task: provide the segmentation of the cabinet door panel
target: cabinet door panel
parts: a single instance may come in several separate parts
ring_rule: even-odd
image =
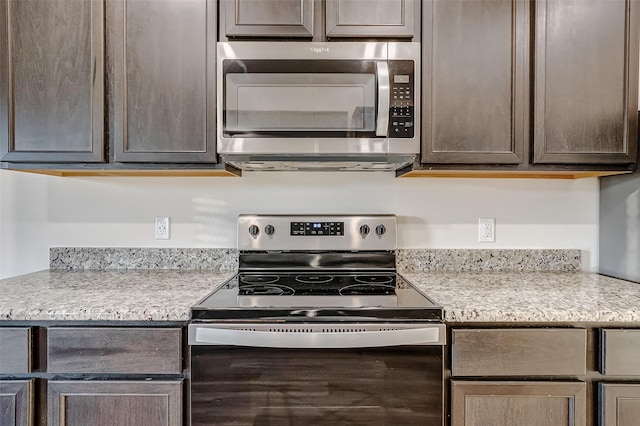
[[[115,76],[117,86],[115,96],[115,160],[119,162],[215,162],[215,103],[214,99],[215,45],[215,2],[211,0],[173,0],[163,1],[141,0],[126,0],[112,4],[117,9],[113,24]]]
[[[536,23],[534,137],[535,163],[630,163],[635,161],[637,132],[638,37],[637,6],[634,1],[624,0],[591,1],[575,0],[543,0],[536,2]]]
[[[414,17],[416,13],[416,0],[326,0],[326,37],[412,37],[414,33]]]
[[[227,37],[302,37],[311,38],[313,34],[313,0],[224,0],[225,24],[224,30]]]
[[[0,2],[0,63],[0,89],[1,115],[0,156],[2,161],[62,162],[69,161],[103,161],[103,119],[103,2],[95,0],[60,0],[56,1],[34,0],[5,0]]]
[[[182,425],[182,381],[150,381],[146,382],[134,381],[106,381],[102,382],[86,381],[50,381],[48,387],[48,425],[53,426],[84,426],[88,425],[101,426],[122,425],[177,426]]]
[[[517,0],[493,0],[489,1],[427,1],[423,3],[423,62],[423,137],[422,163],[498,163],[517,164],[523,161],[523,148],[527,139],[526,115],[527,107],[527,78],[528,2]]]
[[[514,425],[523,426],[586,426],[586,383],[538,382],[476,382],[452,381],[452,426],[475,425],[510,426]]]
[[[600,383],[599,388],[600,405],[599,409],[601,426],[636,426],[640,417],[640,384],[630,384]]]
[[[33,424],[33,380],[7,381],[0,380],[0,425],[5,426],[28,426]]]

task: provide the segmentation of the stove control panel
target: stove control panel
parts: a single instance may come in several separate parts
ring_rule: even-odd
[[[340,236],[344,235],[344,222],[290,222],[290,236]]]
[[[356,251],[393,250],[397,249],[396,219],[395,215],[340,215],[336,216],[320,215],[240,215],[238,221],[238,249],[248,251],[288,250],[286,251],[329,250]]]

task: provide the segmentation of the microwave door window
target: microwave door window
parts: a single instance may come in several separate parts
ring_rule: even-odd
[[[302,74],[286,73],[227,73],[225,84],[225,133],[229,135],[236,134],[263,136],[287,134],[314,135],[332,137],[339,135],[355,136],[375,132],[376,80],[374,74],[306,73]]]

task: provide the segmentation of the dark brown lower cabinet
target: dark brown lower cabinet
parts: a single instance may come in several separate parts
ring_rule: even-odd
[[[29,426],[33,424],[33,380],[0,380],[0,425],[5,426]]]
[[[452,426],[514,426],[586,426],[587,385],[581,382],[541,382],[497,381],[467,381],[453,380],[451,388],[451,400]]]
[[[602,383],[599,386],[599,396],[600,400],[599,404],[600,422],[600,426],[636,426],[640,420],[640,383],[630,384]]]
[[[48,385],[48,426],[111,426],[115,425],[128,426],[178,426],[182,424],[182,380],[174,381],[50,381]]]

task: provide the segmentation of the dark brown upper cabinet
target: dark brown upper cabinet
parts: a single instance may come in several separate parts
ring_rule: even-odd
[[[591,164],[598,163],[621,164],[635,162],[637,146],[638,45],[639,39],[638,1],[628,0],[608,0],[594,1],[572,0],[537,0],[535,4],[535,97],[533,118],[534,162],[544,164]]]
[[[254,37],[281,38],[286,37],[309,38],[313,37],[314,0],[221,0],[221,23],[224,22],[221,28],[227,38],[242,37]]]
[[[103,74],[104,2],[99,0],[59,0],[55,1],[35,0],[0,0],[0,160],[8,162],[100,162],[104,160],[103,137]]]
[[[115,162],[216,163],[215,107],[216,0],[183,1],[179,0],[114,0],[107,2],[108,53],[109,71],[113,73],[113,136],[114,158]]]
[[[413,37],[416,23],[414,17],[419,16],[419,1],[411,0],[326,0],[326,37],[380,37],[409,38]]]
[[[419,40],[420,26],[420,0],[220,0],[220,40],[247,39],[253,38],[258,39],[303,39],[315,41],[326,41],[333,38],[370,38]]]
[[[518,0],[464,1],[446,1],[428,0],[423,2],[423,56],[422,163],[495,164],[518,164],[525,161],[524,148],[528,140],[528,79],[529,1]]]

